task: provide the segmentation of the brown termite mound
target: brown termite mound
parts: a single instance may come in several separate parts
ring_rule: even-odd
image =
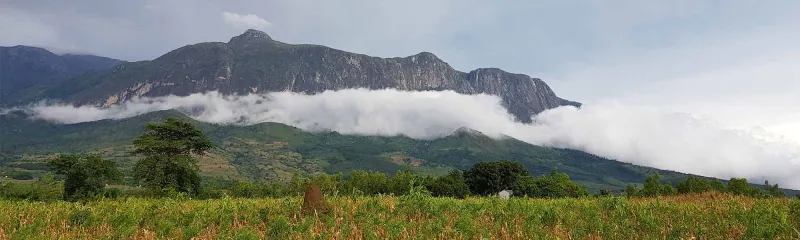
[[[311,182],[307,187],[304,196],[304,200],[302,205],[301,212],[303,216],[318,214],[324,214],[329,212],[330,208],[328,203],[322,198],[322,194],[320,190],[315,183]]]

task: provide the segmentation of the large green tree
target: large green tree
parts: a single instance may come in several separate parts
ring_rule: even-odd
[[[733,194],[737,195],[741,195],[754,196],[760,193],[760,189],[750,186],[746,178],[731,178],[729,182],[728,181],[727,191]]]
[[[63,154],[47,163],[56,174],[60,174],[65,176],[64,187],[64,200],[79,200],[99,194],[103,191],[107,183],[121,180],[121,174],[112,160],[103,159],[98,155],[93,154],[87,155]]]
[[[517,180],[520,176],[528,176],[529,172],[520,163],[511,161],[498,161],[494,162],[481,162],[477,163],[469,170],[464,173],[464,178],[472,193],[483,195],[495,194],[502,190],[511,189],[515,184]]]
[[[212,143],[203,132],[190,123],[174,118],[168,118],[164,123],[148,123],[145,127],[145,133],[133,141],[134,149],[132,153],[143,157],[134,167],[134,177],[145,186],[157,190],[172,188],[178,191],[196,194],[200,192],[200,178],[196,160],[194,156],[204,154],[212,148]]]
[[[656,173],[657,174],[652,174],[646,177],[645,183],[642,190],[641,189],[640,195],[646,197],[653,197],[657,196],[661,193],[662,189],[662,187],[660,181],[660,176]]]
[[[442,197],[448,197],[463,198],[469,195],[470,191],[461,172],[457,170],[453,170],[447,175],[436,178],[435,180],[428,184],[428,189],[433,196]]]

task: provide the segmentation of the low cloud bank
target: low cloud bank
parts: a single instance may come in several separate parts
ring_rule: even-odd
[[[513,117],[503,108],[498,97],[487,95],[464,95],[449,91],[408,92],[393,90],[350,89],[337,91],[328,91],[314,95],[280,92],[261,95],[227,96],[212,92],[181,97],[172,96],[152,98],[141,98],[106,108],[42,103],[25,108],[34,118],[67,124],[108,119],[121,119],[159,110],[178,109],[200,121],[224,124],[248,125],[264,122],[277,122],[295,126],[308,131],[334,130],[344,134],[379,135],[404,135],[419,139],[431,139],[448,135],[460,127],[468,127],[493,137],[507,135],[533,144],[578,149],[601,156],[634,164],[722,178],[743,177],[754,180],[767,179],[787,187],[800,188],[800,147],[787,143],[768,140],[759,133],[731,129],[685,114],[669,113],[650,108],[633,107],[614,103],[584,104],[582,108],[562,107],[546,111],[534,117],[534,124],[523,124],[513,121]]]

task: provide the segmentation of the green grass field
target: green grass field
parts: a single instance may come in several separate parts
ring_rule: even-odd
[[[799,200],[784,198],[758,199],[721,194],[707,193],[699,195],[686,195],[662,198],[629,199],[616,197],[571,199],[482,198],[454,199],[449,198],[376,196],[372,197],[332,197],[328,198],[333,210],[329,214],[303,217],[299,214],[302,198],[231,199],[207,200],[151,199],[134,198],[96,201],[83,204],[58,201],[54,202],[0,201],[0,239],[364,239],[693,239],[783,239],[800,238]]]

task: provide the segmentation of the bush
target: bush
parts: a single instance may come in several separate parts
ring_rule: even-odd
[[[72,226],[80,226],[84,224],[89,221],[92,215],[92,212],[88,209],[80,209],[72,212],[69,216],[69,221]]]
[[[388,176],[385,174],[380,172],[362,171],[354,171],[349,174],[347,181],[345,183],[346,188],[349,193],[355,192],[359,192],[365,194],[372,195],[389,193],[389,186],[390,182]]]
[[[447,175],[439,177],[427,184],[427,187],[433,196],[440,197],[447,197],[464,198],[469,195],[470,195],[470,191],[461,172],[457,170],[453,170]]]
[[[94,154],[88,155],[79,155],[63,154],[47,164],[58,174],[66,176],[64,183],[64,200],[77,200],[90,198],[99,194],[103,191],[107,183],[121,180],[122,174],[117,168],[115,162],[107,159],[103,159],[98,155]]]
[[[391,180],[389,185],[391,194],[400,195],[408,194],[410,190],[415,184],[419,185],[423,183],[423,178],[414,174],[409,170],[398,170]]]

